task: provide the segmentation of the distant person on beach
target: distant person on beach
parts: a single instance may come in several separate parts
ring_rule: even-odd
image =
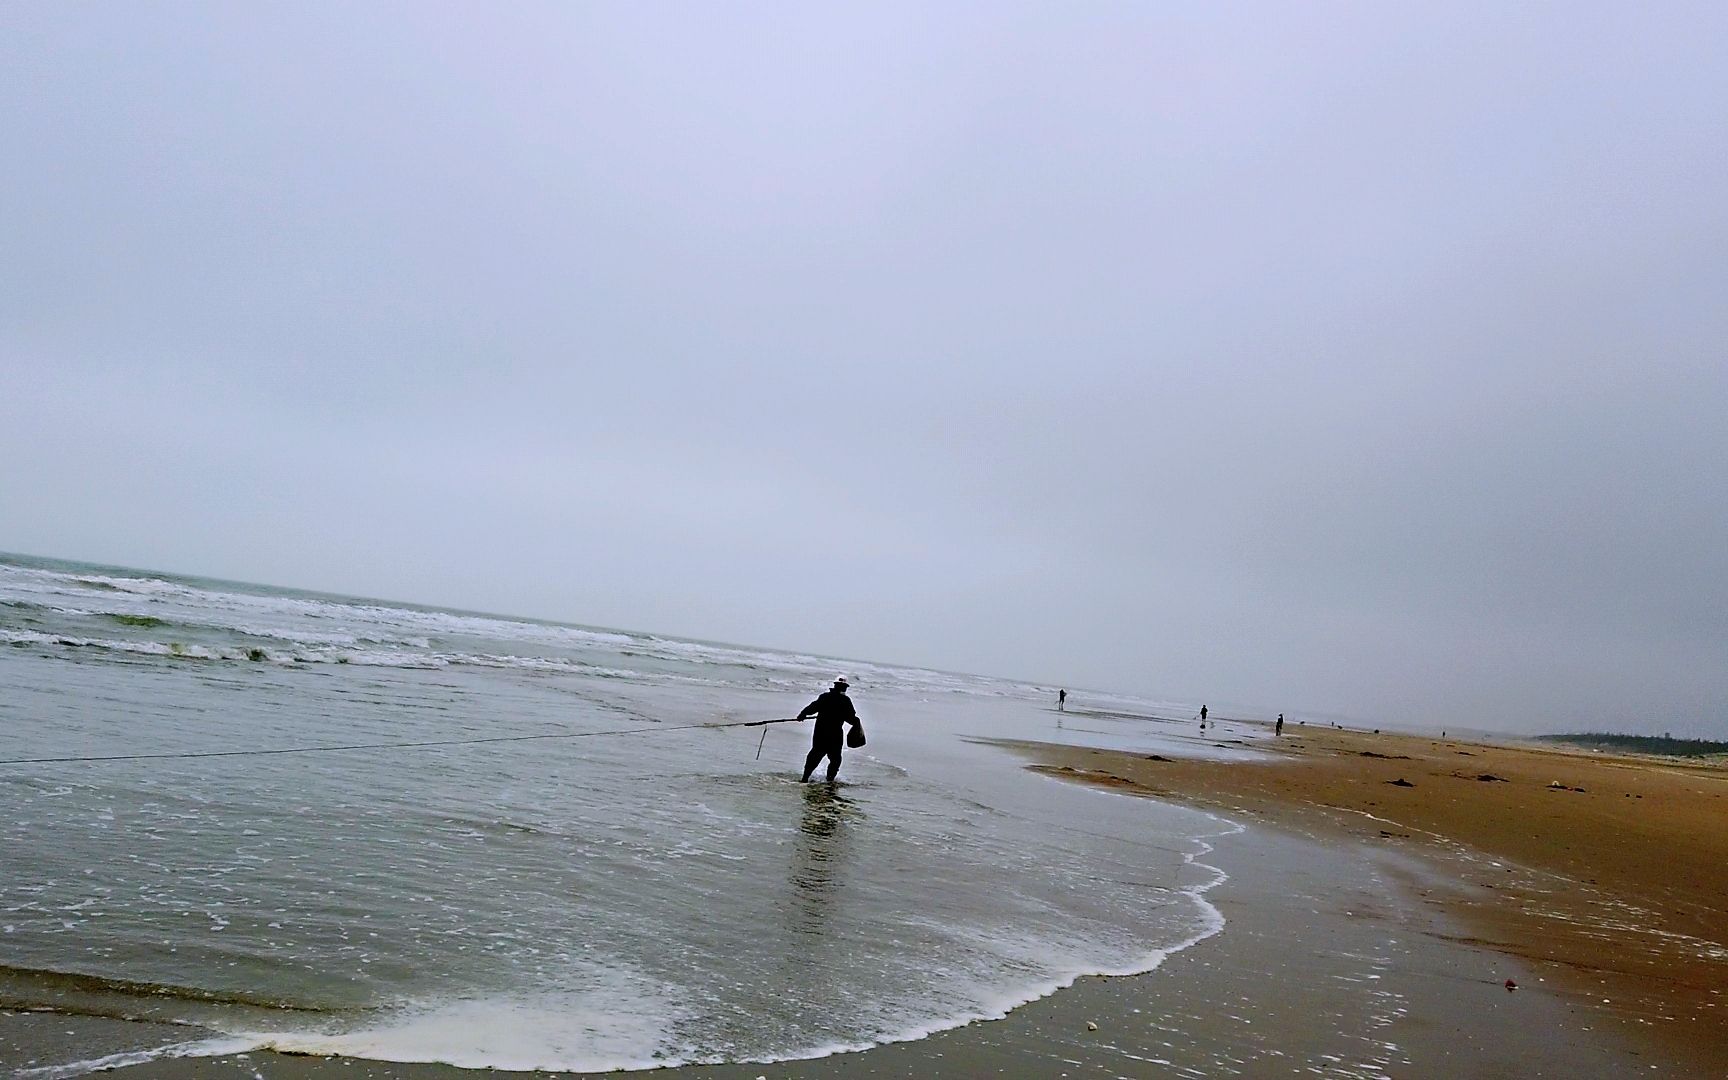
[[[1200,711],[1200,719],[1203,725],[1206,721],[1208,716],[1208,710],[1207,706],[1203,705]]]
[[[1284,726],[1284,718],[1282,713],[1280,713],[1276,721],[1275,728],[1275,735],[1281,736]]]
[[[1065,702],[1067,697],[1067,693],[1065,689],[1059,689],[1058,696],[1058,706],[1059,710],[1065,709]]]
[[[856,728],[861,726],[853,704],[847,695],[848,683],[844,676],[836,679],[831,689],[822,694],[799,713],[796,719],[803,720],[813,715],[816,719],[811,750],[807,756],[802,781],[807,782],[823,757],[829,758],[825,778],[831,782],[836,779],[841,763],[845,724],[851,724]]]

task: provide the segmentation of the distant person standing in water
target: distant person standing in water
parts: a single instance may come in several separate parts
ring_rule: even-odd
[[[1284,718],[1282,713],[1280,713],[1276,721],[1275,730],[1275,735],[1281,736],[1284,726]]]
[[[1058,706],[1059,710],[1065,710],[1065,702],[1067,697],[1067,693],[1065,689],[1059,689],[1058,696]]]
[[[1200,717],[1201,727],[1203,730],[1206,726],[1208,714],[1208,710],[1207,706],[1203,705],[1200,711]]]
[[[847,694],[849,682],[843,677],[839,677],[830,689],[822,694],[799,713],[797,719],[802,720],[814,715],[816,719],[812,747],[807,757],[802,780],[808,782],[817,765],[824,757],[828,758],[826,780],[835,781],[840,767],[844,742],[844,726],[849,723],[856,728],[861,726],[854,707]]]

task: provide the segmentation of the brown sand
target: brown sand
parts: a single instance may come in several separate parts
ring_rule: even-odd
[[[1021,746],[1040,771],[1205,807],[1296,831],[1415,852],[1443,866],[1443,880],[1409,880],[1409,892],[1458,916],[1470,933],[1464,940],[1524,959],[1579,1000],[1595,1003],[1673,1060],[1689,1062],[1708,1076],[1728,1073],[1728,768],[1526,745],[1497,745],[1310,727],[1287,728],[1284,737],[1265,741],[1271,760],[1256,763],[1177,759],[1040,744]]]

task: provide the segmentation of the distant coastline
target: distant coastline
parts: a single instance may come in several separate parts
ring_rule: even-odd
[[[1714,740],[1674,738],[1667,736],[1645,736],[1599,732],[1595,733],[1568,733],[1537,736],[1539,741],[1593,749],[1600,749],[1618,752],[1693,759],[1718,758],[1728,760],[1728,742]]]

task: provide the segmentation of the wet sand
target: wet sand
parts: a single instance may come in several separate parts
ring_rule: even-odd
[[[1728,1075],[1728,768],[1531,745],[1500,745],[1311,727],[1287,727],[1284,737],[1251,742],[1270,751],[1266,762],[1223,762],[1126,754],[1048,745],[1021,745],[1037,770],[1130,792],[1219,809],[1240,820],[1358,847],[1365,854],[1414,854],[1435,873],[1404,876],[1403,895],[1454,918],[1458,940],[1521,959],[1572,1001],[1658,1057],[1704,1075]]]

